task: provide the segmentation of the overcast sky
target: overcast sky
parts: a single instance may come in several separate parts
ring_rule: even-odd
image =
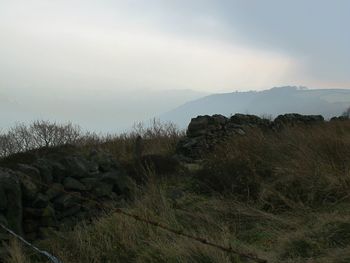
[[[59,0],[0,0],[0,89],[23,90],[28,91],[32,88],[45,90],[56,89],[77,93],[86,88],[97,89],[104,87],[116,90],[135,89],[190,89],[207,92],[260,89],[284,85],[301,85],[313,87],[350,88],[350,0],[263,0]]]

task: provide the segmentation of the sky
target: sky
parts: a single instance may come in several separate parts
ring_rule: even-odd
[[[144,109],[154,105],[152,112],[169,110],[177,104],[210,93],[267,89],[276,86],[294,85],[315,88],[350,88],[350,32],[347,27],[350,23],[350,1],[342,0],[184,0],[0,0],[0,102],[11,101],[24,105],[22,110],[34,117],[81,120],[71,114],[76,104],[85,115],[98,114],[85,111],[87,105],[95,104],[93,108],[102,108],[106,97],[120,106],[118,116],[125,113],[124,119],[148,116],[152,113]],[[168,103],[176,90],[182,91],[176,102]],[[28,119],[28,115],[23,115],[19,120]],[[169,91],[167,99],[161,94]],[[163,106],[156,107],[161,100]],[[67,104],[66,111],[62,106]],[[153,105],[146,104],[149,100]],[[94,98],[99,98],[94,104]]]
[[[35,88],[68,90],[73,93],[86,88],[97,89],[103,87],[114,89],[154,89],[158,90],[177,89],[191,89],[206,92],[222,92],[236,90],[259,89],[281,85],[297,85],[320,87],[350,88],[350,33],[348,29],[350,22],[350,2],[346,0],[295,0],[291,1],[269,0],[261,1],[253,0],[96,0],[0,0],[0,88],[25,89]]]

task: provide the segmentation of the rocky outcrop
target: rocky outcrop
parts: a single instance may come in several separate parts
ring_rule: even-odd
[[[298,125],[306,125],[325,122],[323,116],[319,115],[302,115],[294,113],[290,113],[292,114],[288,114],[280,115],[275,119],[273,123],[275,127],[279,127],[279,128],[287,125],[291,126]]]
[[[15,172],[8,169],[4,169],[0,168],[0,222],[5,225],[6,225],[18,233],[22,234],[23,231],[22,226],[22,195],[20,181]]]
[[[322,116],[318,115],[283,114],[279,116],[273,121],[253,115],[243,114],[236,114],[228,118],[221,115],[216,115],[210,116],[206,115],[193,118],[190,123],[187,130],[186,137],[180,141],[177,147],[177,152],[180,157],[188,160],[201,158],[206,153],[207,153],[213,149],[217,143],[224,141],[228,137],[245,135],[248,128],[253,128],[255,127],[264,130],[276,131],[286,126],[303,125],[308,125],[323,122],[324,120]]]
[[[102,208],[104,201],[117,202],[129,198],[134,188],[134,183],[114,159],[106,153],[94,151],[88,156],[77,154],[40,158],[29,164],[19,164],[13,169],[0,168],[0,222],[29,239],[33,240],[46,237],[50,231],[62,227],[69,227],[84,219],[88,219],[97,214]],[[9,238],[6,234],[0,231],[0,242]]]

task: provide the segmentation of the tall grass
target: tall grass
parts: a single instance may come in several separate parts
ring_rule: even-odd
[[[350,185],[350,122],[332,122],[310,127],[289,127],[279,132],[263,132],[259,130],[252,130],[245,136],[234,138],[217,147],[215,151],[207,157],[204,167],[198,175],[208,187],[217,191],[232,193],[241,200],[247,201],[258,202],[271,209],[279,209],[303,207],[313,207],[325,204],[331,204],[349,197]]]
[[[200,167],[193,171],[189,169],[168,177],[163,177],[151,169],[145,170],[147,179],[145,184],[140,186],[131,202],[123,205],[126,211],[198,237],[202,237],[218,244],[256,253],[272,262],[316,262],[323,263],[350,262],[350,132],[350,122],[331,122],[305,127],[287,127],[279,132],[250,129],[245,136],[233,137],[217,146],[215,150],[206,156]],[[58,233],[37,244],[60,258],[64,263],[130,262],[248,262],[244,259],[209,247],[187,238],[181,237],[116,213],[106,213],[92,223],[82,222],[71,231]],[[83,147],[99,147],[110,152],[124,164],[132,164],[133,144],[138,134],[143,134],[146,152],[167,155],[174,153],[175,146],[182,133],[146,132],[136,128],[135,133],[111,138],[86,145]],[[25,258],[30,262],[45,262],[43,258],[35,257],[28,253]],[[13,255],[21,255],[25,253],[14,246],[11,251]]]

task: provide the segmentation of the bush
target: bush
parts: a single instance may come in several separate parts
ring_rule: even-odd
[[[45,121],[36,121],[29,125],[18,124],[11,128],[10,128],[8,132],[0,135],[0,157],[4,157],[9,155],[43,147],[53,147],[70,144],[75,144],[82,140],[83,136],[80,127],[71,123],[59,124],[55,122]]]

